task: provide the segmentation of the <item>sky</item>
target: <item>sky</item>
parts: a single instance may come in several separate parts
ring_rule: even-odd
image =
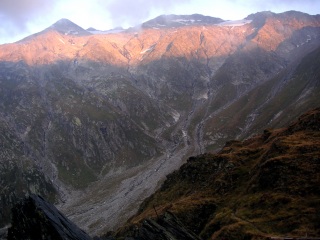
[[[292,10],[300,11],[314,15],[320,13],[320,0],[218,0],[0,0],[0,44],[14,42],[34,33],[41,31],[53,24],[61,18],[66,18],[86,29],[92,27],[101,30],[107,30],[121,26],[125,28],[137,25],[151,19],[163,14],[192,14],[196,13],[214,17],[218,17],[227,20],[239,20],[244,18],[250,14],[262,11],[271,11],[277,13]]]

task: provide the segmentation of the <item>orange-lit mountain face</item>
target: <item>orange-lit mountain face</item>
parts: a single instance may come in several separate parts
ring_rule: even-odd
[[[240,21],[230,21],[198,15],[161,16],[132,29],[103,32],[83,29],[66,19],[61,20],[44,30],[15,43],[0,45],[0,189],[2,189],[0,207],[0,226],[7,224],[10,214],[10,208],[16,199],[29,193],[39,193],[49,199],[60,203],[59,208],[90,234],[98,234],[116,228],[134,213],[143,199],[153,193],[164,176],[180,166],[189,156],[219,149],[230,139],[244,139],[266,128],[276,128],[284,126],[306,110],[320,105],[320,69],[320,17],[293,11],[279,14],[264,12],[253,14]]]
[[[30,65],[48,64],[63,60],[72,61],[78,59],[94,61],[121,66],[125,66],[129,63],[133,66],[146,63],[166,57],[181,57],[205,59],[208,57],[221,56],[233,53],[239,46],[245,42],[246,35],[244,32],[254,33],[250,25],[232,29],[228,27],[208,26],[183,27],[176,29],[142,29],[137,32],[133,32],[102,35],[95,35],[82,37],[63,35],[53,30],[44,33],[19,43],[1,46],[1,60],[18,61],[24,61]]]
[[[169,57],[184,57],[188,59],[197,59],[205,61],[215,57],[227,56],[239,50],[257,46],[267,51],[277,51],[284,43],[297,35],[299,31],[307,31],[320,26],[320,17],[303,14],[295,12],[290,12],[276,15],[272,13],[265,12],[249,16],[247,20],[236,22],[222,22],[209,25],[184,25],[169,28],[162,24],[157,24],[162,27],[157,29],[156,25],[145,24],[144,28],[113,34],[93,35],[70,22],[66,23],[73,26],[73,31],[64,31],[62,22],[67,20],[61,20],[49,28],[42,32],[16,43],[0,46],[0,60],[5,61],[24,61],[30,65],[36,65],[47,64],[63,60],[72,61],[80,59],[99,62],[121,66],[130,65],[134,66]],[[297,48],[318,38],[318,33],[314,32],[304,36],[305,38],[290,42],[292,48]]]

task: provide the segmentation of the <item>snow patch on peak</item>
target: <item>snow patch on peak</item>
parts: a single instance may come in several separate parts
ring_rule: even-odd
[[[175,19],[171,21],[176,22],[192,22],[192,23],[196,21],[197,20],[191,19]]]
[[[245,19],[241,20],[234,20],[222,22],[216,25],[221,26],[233,26],[231,27],[244,26],[242,25],[248,24],[252,22],[252,20],[248,20]]]

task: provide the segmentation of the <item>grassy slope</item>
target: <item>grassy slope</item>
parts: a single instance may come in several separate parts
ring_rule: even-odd
[[[191,158],[177,171],[168,176],[162,187],[142,204],[138,214],[130,220],[130,224],[137,224],[147,217],[156,217],[154,207],[159,215],[168,210],[172,212],[192,231],[204,239],[257,239],[275,236],[319,236],[319,225],[320,193],[319,189],[320,181],[319,175],[320,169],[319,159],[320,153],[320,108],[300,117],[298,121],[287,128],[272,130],[265,130],[264,133],[242,142],[238,141],[231,141],[217,154],[206,154]],[[128,233],[128,226],[120,231]]]

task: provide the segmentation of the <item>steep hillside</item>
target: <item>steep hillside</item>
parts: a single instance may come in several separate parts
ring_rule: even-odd
[[[228,104],[222,92],[210,102],[212,107],[222,105],[217,103],[225,101],[226,107],[218,114],[209,116],[204,126],[203,135],[204,144],[207,150],[211,150],[216,149],[217,145],[223,146],[224,142],[230,139],[230,136],[234,136],[239,139],[243,139],[258,131],[262,131],[266,125],[273,128],[283,126],[291,120],[297,117],[306,109],[316,107],[320,105],[319,91],[320,89],[320,75],[318,62],[320,61],[320,48],[317,49],[308,54],[300,60],[294,62],[283,68],[277,63],[277,59],[273,59],[269,64],[274,64],[274,66],[269,65],[266,69],[278,69],[278,73],[268,81],[264,81],[256,87],[248,91],[244,90],[247,85],[248,90],[252,85],[242,83],[243,87],[225,84],[221,87],[224,92],[228,92],[228,97],[232,94],[239,96],[237,100]],[[249,68],[243,72],[247,73],[251,71],[255,71],[263,66],[263,62],[266,58],[253,58],[251,62],[245,61],[246,64],[239,63],[241,68],[256,65],[260,67]],[[231,75],[229,70],[234,68],[234,63],[229,64],[225,63],[228,70],[221,68],[218,70],[223,72],[224,76],[216,75],[217,79],[223,79],[224,81]],[[260,73],[256,72],[247,76],[256,76]],[[240,59],[244,60],[243,54]]]
[[[159,224],[172,234],[179,232],[184,224],[187,230],[203,239],[260,239],[278,236],[305,237],[319,237],[320,221],[319,215],[320,205],[319,177],[320,167],[320,107],[303,115],[288,127],[274,130],[268,129],[261,134],[243,141],[229,141],[218,154],[205,154],[190,158],[179,170],[169,175],[159,190],[142,203],[137,214],[131,218],[127,226],[118,231],[118,236],[132,235],[137,237],[156,230]],[[163,225],[165,221],[162,214],[173,213],[178,219],[179,224],[170,227]],[[146,218],[153,218],[157,223],[152,225],[152,220],[145,221]]]
[[[153,101],[145,99],[142,92],[123,88],[123,92],[129,92],[122,98],[123,102],[132,96],[136,99],[142,98],[141,105],[137,105],[127,111],[121,111],[117,106],[122,102],[115,102],[116,106],[97,91],[83,87],[61,73],[59,66],[50,66],[45,69],[31,69],[24,64],[6,63],[0,63],[1,67],[0,73],[1,113],[0,117],[1,129],[1,177],[2,195],[1,208],[2,216],[1,221],[7,222],[9,213],[6,209],[18,198],[28,193],[38,193],[52,200],[66,200],[67,189],[84,189],[91,183],[101,178],[111,171],[130,168],[138,165],[160,154],[165,148],[155,138],[147,133],[144,128],[152,129],[154,126],[165,125],[159,121],[169,122],[172,117],[166,113],[154,110],[157,106]],[[144,118],[144,122],[137,120],[137,116]],[[109,92],[112,92],[111,82]],[[146,115],[150,111],[155,113]],[[122,83],[117,81],[117,85]]]
[[[230,139],[243,139],[268,127],[282,127],[307,109],[319,106],[319,75],[320,17],[296,12],[280,13],[263,12],[251,15],[240,21],[228,21],[199,15],[161,16],[146,23],[142,27],[108,34],[92,34],[66,19],[61,20],[45,30],[12,44],[0,45],[0,150],[1,226],[9,222],[8,209],[16,199],[29,193],[38,193],[59,203],[59,209],[88,232],[96,235],[108,229],[114,229],[134,214],[142,200],[154,192],[167,174],[180,167],[189,156],[219,149]]]

